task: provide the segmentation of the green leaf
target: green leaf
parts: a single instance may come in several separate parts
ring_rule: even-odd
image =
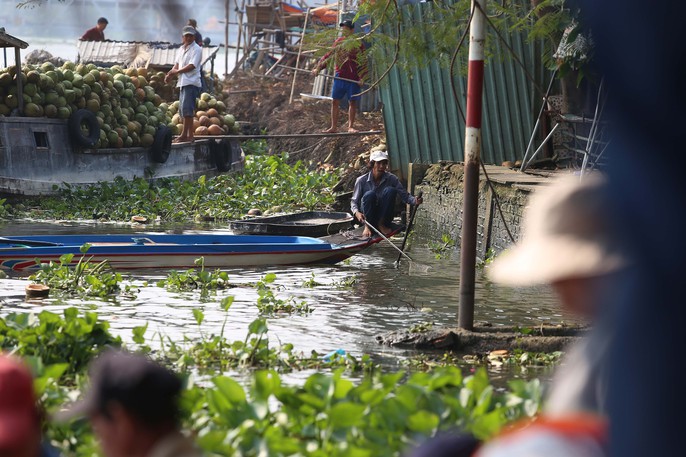
[[[366,409],[365,405],[356,404],[349,402],[342,402],[334,405],[328,412],[329,421],[333,427],[352,427],[360,424],[364,415]]]
[[[410,430],[423,433],[429,435],[438,427],[440,420],[436,414],[426,411],[418,411],[407,418],[407,425]]]
[[[146,332],[148,327],[148,323],[146,321],[145,325],[135,327],[132,329],[133,337],[133,341],[138,344],[144,344],[145,340],[144,336]]]
[[[200,310],[196,308],[195,307],[192,311],[192,312],[197,324],[200,325],[201,325],[204,319],[204,313]]]
[[[262,318],[258,318],[249,324],[248,330],[250,334],[261,335],[267,333],[268,331],[266,319]]]
[[[234,301],[234,296],[227,296],[221,300],[220,305],[223,311],[228,311]]]
[[[246,399],[246,394],[240,384],[231,378],[223,376],[212,378],[213,383],[217,388],[219,393],[228,401],[232,404],[238,404],[245,403]]]

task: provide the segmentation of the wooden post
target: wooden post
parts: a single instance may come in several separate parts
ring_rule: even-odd
[[[299,65],[300,57],[302,50],[302,48],[305,37],[308,20],[310,12],[310,8],[306,9],[306,14],[304,22],[303,30],[300,41],[299,46],[298,54],[296,60],[295,68],[299,70]],[[290,94],[289,103],[290,104],[292,103],[297,75],[298,71],[294,71],[293,76],[292,85]]]
[[[472,6],[473,14],[470,26],[470,39],[468,71],[466,125],[465,140],[463,216],[461,235],[460,298],[458,314],[458,327],[468,330],[473,330],[474,312],[474,303],[478,214],[478,195],[481,136],[483,81],[485,37],[485,18],[484,13],[486,0],[472,0]]]

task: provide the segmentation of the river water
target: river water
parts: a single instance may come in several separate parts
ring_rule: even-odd
[[[0,315],[16,312],[48,310],[58,312],[69,306],[95,311],[110,323],[112,332],[130,343],[133,328],[148,323],[146,337],[151,346],[156,346],[151,337],[166,336],[177,342],[196,339],[204,335],[219,334],[226,316],[219,303],[228,294],[235,298],[229,311],[224,334],[230,340],[244,340],[250,322],[258,317],[256,283],[268,273],[275,273],[274,292],[277,298],[306,302],[313,310],[312,314],[274,317],[268,319],[270,345],[292,342],[297,350],[308,354],[313,350],[322,353],[340,349],[357,356],[367,353],[383,366],[393,368],[418,352],[378,345],[374,337],[384,333],[430,323],[436,328],[456,326],[459,297],[459,252],[454,249],[436,258],[428,241],[416,240],[408,244],[407,253],[415,260],[412,264],[404,258],[396,268],[398,251],[383,241],[346,261],[332,266],[318,266],[228,269],[230,282],[238,286],[212,295],[204,301],[198,293],[172,293],[154,284],[167,275],[165,271],[149,271],[126,274],[127,280],[140,289],[133,300],[106,301],[94,299],[49,299],[26,301],[24,290],[28,280],[14,275],[0,281]],[[476,285],[475,321],[501,325],[537,326],[541,324],[578,323],[573,316],[561,311],[549,288],[510,289],[490,284],[479,270]],[[161,228],[79,223],[45,223],[32,221],[0,223],[0,235],[24,235],[46,233],[116,233],[138,231],[157,231]],[[196,323],[192,311],[197,308],[204,312],[205,320],[200,328]],[[221,230],[221,227],[175,227],[176,232],[182,229]],[[351,286],[345,286],[353,277],[356,282]],[[395,243],[400,244],[403,238],[396,238]]]

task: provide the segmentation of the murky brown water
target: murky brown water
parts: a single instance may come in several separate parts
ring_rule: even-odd
[[[127,341],[131,341],[131,329],[149,322],[146,338],[164,336],[179,341],[220,332],[226,316],[219,306],[220,299],[231,294],[235,300],[230,310],[224,333],[231,340],[244,339],[248,324],[259,316],[256,304],[257,292],[251,285],[270,272],[276,274],[276,297],[307,302],[314,310],[312,314],[269,318],[268,323],[271,344],[290,342],[300,351],[308,353],[312,350],[322,353],[340,348],[355,355],[370,354],[386,366],[396,365],[415,352],[380,346],[374,336],[395,330],[406,329],[416,324],[433,323],[435,328],[456,325],[459,296],[459,252],[455,250],[438,259],[419,239],[407,251],[416,263],[430,267],[428,274],[417,274],[405,259],[395,267],[398,251],[383,242],[355,256],[349,261],[332,266],[234,269],[227,270],[232,283],[240,285],[227,291],[221,291],[203,301],[197,293],[171,293],[155,285],[155,281],[166,276],[164,271],[137,272],[129,278],[141,289],[136,299],[107,302],[93,299],[61,301],[52,299],[29,302],[25,300],[24,290],[27,280],[20,278],[0,280],[0,316],[15,311],[44,310],[59,311],[69,306],[96,311],[111,323],[111,330]],[[535,326],[540,324],[577,323],[574,317],[561,312],[550,290],[545,288],[509,289],[490,284],[480,271],[477,275],[475,321],[487,321],[495,325]],[[128,226],[61,225],[24,222],[0,223],[0,235],[23,235],[45,233],[123,232],[135,230]],[[206,316],[202,328],[196,325],[192,312],[193,308],[201,308]],[[342,283],[354,276],[358,281],[351,287],[340,287]],[[304,283],[313,279],[322,285],[307,287]],[[152,230],[145,226],[136,230]]]

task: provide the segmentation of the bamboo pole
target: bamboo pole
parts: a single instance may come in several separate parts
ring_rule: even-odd
[[[339,80],[349,82],[358,83],[358,85],[360,81],[353,80],[336,76],[329,75],[324,73],[319,73],[318,76],[320,76],[331,79],[335,80]],[[298,72],[302,72],[311,73],[310,71],[298,68],[277,64],[276,66],[282,67],[288,69]]]
[[[195,139],[235,139],[239,140],[262,139],[310,138],[338,137],[345,136],[377,135],[384,133],[380,130],[373,130],[371,131],[345,132],[325,133],[284,134],[237,135],[195,135]]]
[[[239,21],[237,41],[236,48],[236,57],[234,71],[233,69],[232,74],[235,74],[239,64],[239,50],[241,47],[241,41],[243,29],[244,28],[243,21],[243,13],[245,6],[245,0],[242,0],[241,8],[238,12],[239,16]],[[238,0],[236,0],[236,6],[238,6]],[[246,52],[248,51],[243,51]]]
[[[224,78],[228,77],[228,68],[229,52],[228,54],[229,46],[229,27],[230,9],[229,11],[230,4],[230,0],[225,0],[225,42],[225,65]]]
[[[299,49],[295,65],[296,69],[299,68],[300,57],[302,50],[302,48],[305,37],[308,20],[310,12],[310,8],[308,8],[306,12],[303,29],[299,45]],[[293,72],[293,77],[292,84],[289,101],[289,104],[292,104],[294,93],[296,80],[297,76],[297,72]]]

